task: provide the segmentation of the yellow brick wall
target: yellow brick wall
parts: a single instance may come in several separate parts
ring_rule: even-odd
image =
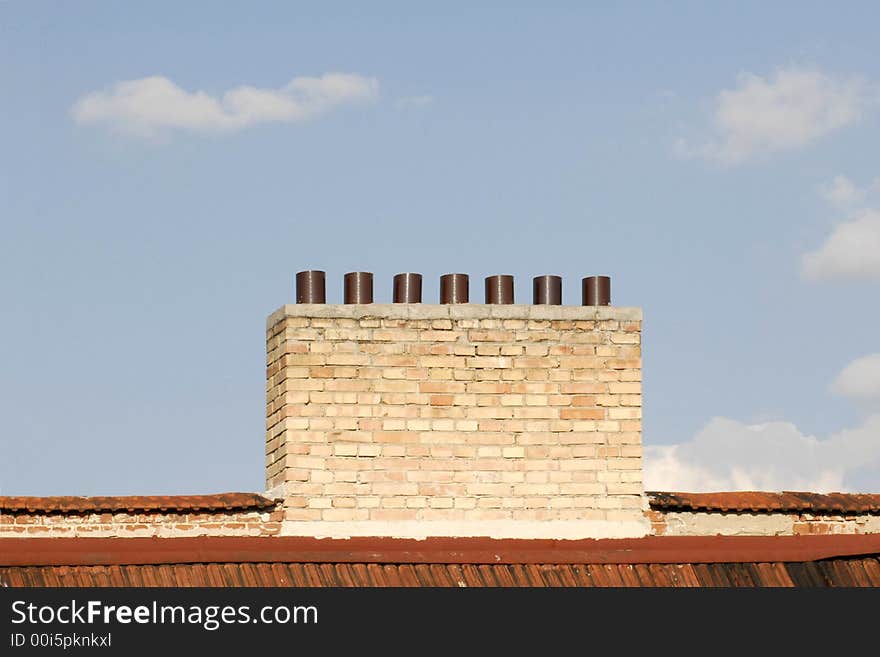
[[[321,305],[286,306],[269,317],[267,335],[267,488],[285,497],[285,520],[303,531],[330,523],[363,524],[366,534],[385,523],[493,523],[577,522],[644,523],[641,472],[641,314],[638,309],[606,307],[374,304],[357,306]],[[476,527],[461,532],[480,533]]]

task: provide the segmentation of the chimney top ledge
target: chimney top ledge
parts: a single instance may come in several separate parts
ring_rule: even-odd
[[[513,319],[538,320],[609,320],[642,321],[642,309],[637,307],[512,304],[435,304],[413,303],[375,304],[286,304],[271,314],[267,320],[267,329],[287,317],[338,318],[360,319],[365,318],[416,319]]]

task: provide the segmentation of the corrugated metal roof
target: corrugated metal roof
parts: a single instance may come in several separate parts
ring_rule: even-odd
[[[226,587],[258,586],[273,587],[519,587],[537,586],[564,587],[880,587],[880,562],[876,556],[808,562],[786,562],[682,564],[390,564],[368,563],[227,563],[144,565],[10,567],[0,568],[0,582],[11,587],[46,586]]]
[[[177,512],[233,511],[270,508],[276,505],[276,501],[255,493],[232,492],[205,495],[139,496],[98,496],[94,497],[60,496],[37,497],[31,496],[0,496],[0,512],[42,514],[61,513],[142,512]]]
[[[684,493],[680,492],[648,492],[649,503],[652,509],[664,511],[751,512],[799,512],[853,514],[880,514],[880,494],[858,494],[836,493],[822,494],[807,492],[770,492],[750,491],[739,492]]]

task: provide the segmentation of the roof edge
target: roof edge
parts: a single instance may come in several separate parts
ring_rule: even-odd
[[[119,512],[173,513],[188,512],[221,512],[268,509],[277,505],[279,501],[256,493],[227,492],[207,495],[135,496],[96,496],[90,497],[68,496],[0,496],[0,512],[12,514],[53,514]]]
[[[719,512],[723,513],[736,512],[776,513],[795,512],[808,512],[820,514],[880,514],[880,494],[824,493],[786,491],[780,492],[746,491],[729,492],[690,493],[684,492],[646,492],[650,507],[655,510],[670,511]]]
[[[476,564],[679,563],[798,562],[832,558],[880,554],[880,534],[856,535],[746,536],[677,537],[651,536],[634,539],[591,539],[569,540],[465,538],[400,539],[379,537],[336,539],[305,537],[199,537],[177,538],[0,538],[0,566],[99,565],[134,565],[200,563],[366,563]]]

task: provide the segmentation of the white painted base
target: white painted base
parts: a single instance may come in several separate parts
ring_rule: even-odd
[[[433,537],[485,537],[503,539],[583,539],[636,538],[646,536],[650,531],[650,524],[647,519],[628,521],[515,521],[511,520],[495,521],[397,521],[393,522],[371,521],[349,522],[311,521],[283,521],[280,536],[306,536],[320,538],[347,538],[359,536],[422,539]]]

